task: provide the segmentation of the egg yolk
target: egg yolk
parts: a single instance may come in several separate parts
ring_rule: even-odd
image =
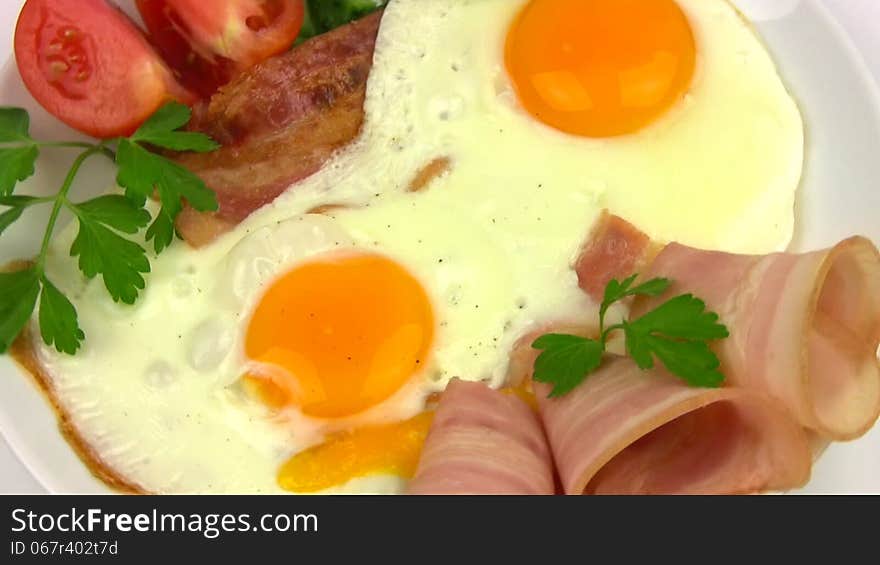
[[[694,34],[685,15],[674,0],[532,0],[525,7],[509,30],[506,45],[506,65],[521,102],[527,111],[542,122],[567,133],[590,137],[611,137],[635,132],[652,123],[680,100],[691,84],[696,64],[696,48]]]
[[[433,412],[425,412],[409,420],[383,426],[363,428],[333,437],[326,442],[294,455],[281,468],[277,476],[278,484],[285,490],[304,493],[315,492],[343,484],[354,478],[383,474],[393,475],[408,479],[414,475],[433,417]]]
[[[271,382],[271,405],[285,403],[298,406],[304,414],[322,418],[339,418],[356,414],[384,401],[409,380],[425,363],[432,344],[434,325],[432,306],[426,292],[417,280],[402,267],[388,258],[376,255],[337,255],[299,266],[276,280],[265,293],[254,312],[246,334],[246,355],[257,367],[247,378]]]

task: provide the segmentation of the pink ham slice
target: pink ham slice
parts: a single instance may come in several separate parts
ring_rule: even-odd
[[[593,227],[574,266],[578,277],[580,287],[597,303],[602,302],[606,285],[610,280],[640,272],[647,265],[658,250],[649,237],[631,224],[621,218],[604,211]]]
[[[643,373],[629,358],[610,359],[581,386],[562,398],[548,399],[549,385],[535,383],[541,415],[565,494],[729,494],[791,489],[805,484],[810,476],[811,454],[806,434],[783,409],[765,396],[740,388],[705,389],[693,388],[658,370]]]
[[[537,416],[525,402],[515,395],[492,390],[484,384],[454,380],[443,393],[430,431],[425,443],[417,471],[408,488],[408,494],[441,494],[445,495],[468,494],[554,494],[555,488],[550,451]]]
[[[598,301],[606,281],[642,271],[644,279],[662,276],[676,281],[667,297],[634,303],[633,316],[652,308],[656,302],[681,293],[691,293],[705,300],[709,309],[718,312],[733,334],[716,347],[723,369],[731,384],[750,387],[780,399],[803,425],[833,440],[855,439],[870,429],[880,414],[880,363],[876,357],[880,338],[880,254],[874,244],[862,237],[850,238],[829,249],[805,254],[782,253],[763,256],[747,256],[700,250],[672,243],[653,258],[645,235],[622,219],[606,215],[598,224],[575,267],[582,279],[596,277],[592,283],[582,281],[582,287]],[[610,259],[609,253],[586,252],[611,247],[622,256]]]
[[[730,383],[760,390],[781,400],[803,425],[835,440],[849,440],[867,433],[880,414],[880,364],[876,355],[880,338],[880,253],[868,239],[854,236],[827,250],[803,254],[781,253],[764,256],[747,256],[699,250],[671,243],[656,258],[644,277],[664,276],[675,281],[667,296],[634,304],[633,315],[638,315],[665,298],[688,291],[704,299],[730,329],[731,336],[715,347]]]

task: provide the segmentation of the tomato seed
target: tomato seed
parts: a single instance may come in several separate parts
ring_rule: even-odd
[[[65,73],[71,68],[68,64],[63,61],[55,60],[50,62],[50,70],[56,75],[60,75]]]

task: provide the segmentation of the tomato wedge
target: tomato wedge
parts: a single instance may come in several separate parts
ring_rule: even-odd
[[[172,73],[133,23],[121,12],[103,0],[27,0],[19,16],[14,39],[15,56],[19,72],[28,90],[44,108],[69,126],[94,137],[105,138],[130,135],[140,124],[166,102],[173,99],[186,103],[192,103],[196,98],[176,82]]]
[[[204,97],[208,97],[238,73],[290,47],[299,33],[304,17],[303,0],[229,0],[209,2],[202,0],[137,0],[137,5],[149,32],[150,39],[184,85]]]

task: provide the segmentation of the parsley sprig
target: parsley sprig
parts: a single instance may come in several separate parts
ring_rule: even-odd
[[[729,333],[717,314],[707,311],[704,302],[688,293],[672,298],[635,320],[628,320],[606,327],[605,318],[610,306],[627,298],[637,296],[660,297],[671,287],[671,281],[664,278],[656,278],[634,287],[637,274],[622,281],[611,280],[606,287],[599,314],[599,339],[563,334],[545,334],[533,342],[532,347],[542,351],[534,364],[534,380],[555,385],[549,396],[559,397],[569,393],[601,366],[609,336],[616,331],[624,331],[627,352],[642,370],[653,369],[656,358],[672,373],[695,387],[718,387],[724,382],[724,376],[719,369],[720,361],[708,346],[710,341],[728,337]]]
[[[363,17],[387,4],[387,0],[306,0],[303,26],[297,39],[297,44],[310,38],[324,33]]]
[[[159,255],[175,238],[174,221],[185,200],[198,211],[215,211],[218,207],[215,195],[195,174],[149,149],[160,148],[175,151],[209,152],[219,146],[204,134],[179,131],[191,118],[190,110],[184,105],[173,103],[162,107],[130,137],[96,142],[41,142],[30,137],[30,118],[23,108],[0,107],[0,205],[8,207],[0,216],[0,235],[32,207],[50,203],[52,207],[38,256],[25,269],[0,273],[0,354],[8,349],[27,323],[39,301],[39,327],[43,340],[61,352],[75,355],[85,338],[74,306],[50,279],[46,269],[46,259],[60,213],[64,210],[71,212],[78,223],[78,231],[69,254],[77,258],[80,271],[89,279],[101,276],[106,290],[115,302],[133,305],[146,284],[144,276],[151,271],[146,249],[129,238],[147,227],[145,238]],[[57,194],[43,198],[14,194],[17,183],[33,175],[40,150],[46,146],[81,149]],[[117,182],[125,194],[108,194],[82,202],[73,202],[70,191],[83,164],[94,155],[102,155],[114,161],[118,167]],[[155,194],[162,206],[154,219],[146,208],[147,199]]]

